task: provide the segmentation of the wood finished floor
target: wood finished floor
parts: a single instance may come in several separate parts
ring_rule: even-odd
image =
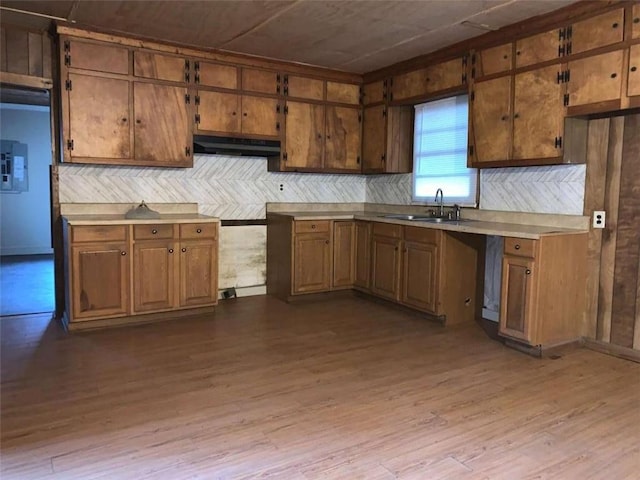
[[[224,301],[212,317],[70,335],[43,316],[1,319],[1,479],[238,479],[261,478],[288,479],[638,479],[640,474],[640,365],[584,349],[570,350],[557,359],[534,359],[488,339],[477,325],[448,329],[407,313],[356,297],[292,306],[266,296]]]

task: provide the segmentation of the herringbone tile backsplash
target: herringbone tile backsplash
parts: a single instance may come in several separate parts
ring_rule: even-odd
[[[195,202],[199,204],[200,212],[226,219],[265,219],[265,202],[315,203],[358,203],[362,202],[407,205],[411,203],[411,174],[373,176],[284,173],[268,173],[266,159],[246,157],[195,155],[193,168],[181,169],[138,167],[63,165],[59,166],[60,186],[60,201],[64,203],[137,203],[144,199],[150,203],[177,202]],[[585,165],[567,165],[563,166],[490,169],[481,172],[480,205],[481,209],[582,215],[585,174]]]

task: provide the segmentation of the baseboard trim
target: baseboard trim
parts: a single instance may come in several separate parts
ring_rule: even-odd
[[[635,362],[640,364],[640,351],[597,340],[584,338],[583,343],[586,348],[599,352]]]

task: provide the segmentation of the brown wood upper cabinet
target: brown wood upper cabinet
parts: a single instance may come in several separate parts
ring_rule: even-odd
[[[561,37],[559,28],[543,33],[517,40],[515,48],[515,66],[518,68],[557,59],[561,56],[561,44],[564,40]]]
[[[325,81],[323,80],[295,75],[285,74],[284,77],[284,94],[289,97],[319,101],[324,100],[325,94]]]
[[[368,105],[381,103],[386,101],[387,95],[387,80],[379,81],[363,85],[363,105]]]
[[[260,97],[222,92],[200,90],[197,95],[196,132],[210,132],[237,135],[277,137],[280,133],[280,123],[281,109],[278,98]]]
[[[61,43],[62,47],[61,52],[61,65],[71,68],[99,72],[121,74],[125,75],[129,74],[129,50],[124,47],[106,44],[80,41],[69,38],[63,38]]]
[[[244,92],[248,92],[275,95],[280,95],[282,91],[281,74],[275,71],[258,69],[243,67],[241,75],[241,88]]]
[[[506,44],[482,50],[472,53],[471,61],[472,69],[472,76],[475,78],[480,78],[485,76],[492,75],[509,71],[513,68],[513,43]]]
[[[193,60],[194,83],[197,85],[219,88],[237,90],[239,87],[239,82],[238,67],[233,65],[222,64],[197,60]]]
[[[363,119],[362,164],[362,173],[411,173],[413,166],[413,120],[414,110],[413,106],[394,106],[379,105],[364,108]]]
[[[326,84],[326,101],[332,103],[340,103],[352,105],[360,105],[360,86],[356,84],[352,84],[339,82],[327,81]]]
[[[167,55],[144,51],[136,51],[133,52],[134,64],[134,75],[138,77],[174,82],[185,83],[190,81],[190,61],[183,57]]]
[[[624,32],[624,9],[620,8],[573,24],[566,29],[566,37],[565,54],[576,54],[590,50],[614,44],[622,41]]]
[[[631,38],[635,39],[640,38],[640,4],[636,3],[632,6],[631,31]]]
[[[360,130],[361,114],[359,108],[328,105],[287,100],[285,111],[286,124],[284,145],[280,160],[269,163],[269,168],[273,170],[307,170],[318,171],[323,170],[360,172],[361,153]]]
[[[423,97],[446,90],[463,86],[465,82],[465,68],[463,60],[458,58],[453,60],[432,65],[425,68],[394,76],[391,82],[391,89],[390,100],[395,101],[404,100],[410,98],[418,98]]]

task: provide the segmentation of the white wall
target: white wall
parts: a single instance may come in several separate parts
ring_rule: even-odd
[[[28,170],[29,180],[28,191],[19,193],[0,193],[0,255],[38,254],[51,253],[51,225],[50,220],[51,210],[49,168],[51,161],[50,115],[48,107],[2,104],[0,108],[0,135],[3,140],[14,140],[28,145]]]

